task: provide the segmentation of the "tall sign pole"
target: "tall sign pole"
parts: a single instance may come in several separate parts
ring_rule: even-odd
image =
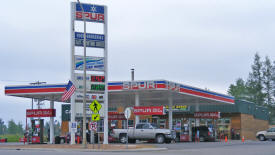
[[[71,73],[71,80],[74,84],[75,83],[74,74],[74,68],[75,60],[74,62],[75,44],[75,15],[76,5],[73,3],[71,3],[71,63],[70,67]],[[75,96],[74,93],[71,97],[71,119],[70,130],[71,140],[71,144],[75,144],[75,132],[72,127],[72,123],[73,125],[75,122]]]
[[[86,90],[87,92],[86,85],[86,19],[85,17],[83,18],[84,24],[84,34],[83,38],[84,36],[83,43],[84,48],[83,67],[83,96],[84,96],[83,99],[83,129],[82,134],[83,132],[83,138],[82,142],[83,148],[87,148],[86,130]],[[80,6],[82,11],[82,15],[84,15],[84,9],[82,5],[79,0],[78,1],[78,2]]]
[[[71,75],[71,80],[75,83],[77,88],[76,90],[77,94],[81,93],[83,97],[79,97],[79,95],[74,95],[71,101],[72,105],[72,112],[71,121],[74,122],[75,120],[75,116],[80,116],[78,111],[79,105],[75,104],[75,102],[83,102],[82,112],[83,122],[83,147],[86,148],[87,147],[86,134],[86,105],[87,101],[93,101],[98,100],[104,102],[104,113],[99,115],[99,112],[97,118],[104,117],[104,144],[108,144],[108,62],[108,56],[107,19],[107,7],[93,4],[82,3],[78,0],[76,2],[72,2],[72,27],[71,32],[72,38],[71,42],[72,46]],[[95,34],[86,32],[86,22],[89,22],[103,24],[104,34]],[[86,48],[100,48],[104,50],[103,56],[105,57],[89,56],[94,54],[92,52],[88,57],[86,54]],[[82,21],[84,22],[84,32],[75,32],[75,26],[74,24],[75,20]],[[75,55],[75,46],[83,47],[84,52],[83,56],[79,55]],[[74,137],[71,136],[72,141]],[[81,78],[78,78],[80,74]],[[104,96],[101,99],[100,96]],[[75,142],[70,142],[73,144]]]
[[[104,110],[104,139],[103,144],[108,144],[108,30],[108,15],[107,6],[104,6],[104,13],[105,21],[104,25],[105,43],[104,54],[105,62],[104,60],[105,72],[105,91]]]

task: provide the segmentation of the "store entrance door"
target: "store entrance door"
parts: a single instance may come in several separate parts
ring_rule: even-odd
[[[166,129],[166,119],[159,119],[158,121],[158,125],[161,129],[162,128]]]

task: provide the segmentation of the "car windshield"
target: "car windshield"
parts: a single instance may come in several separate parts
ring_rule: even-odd
[[[151,126],[155,129],[157,129],[159,127],[155,124],[151,124]]]

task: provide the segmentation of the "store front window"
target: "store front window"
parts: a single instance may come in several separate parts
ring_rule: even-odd
[[[230,127],[231,119],[229,118],[220,118],[219,120],[218,118],[217,125],[217,132],[218,138],[224,138],[226,136],[228,137],[230,134]]]
[[[126,129],[127,127],[127,120],[122,120],[122,129]],[[134,127],[134,120],[128,120],[128,127]]]
[[[138,122],[142,123],[148,123],[149,122],[148,119],[143,119]]]

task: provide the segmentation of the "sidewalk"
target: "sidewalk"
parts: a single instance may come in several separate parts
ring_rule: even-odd
[[[70,151],[81,151],[88,152],[93,151],[113,151],[111,152],[118,151],[118,152],[125,151],[153,151],[166,150],[166,148],[157,148],[156,146],[152,145],[145,145],[141,144],[135,145],[132,144],[128,145],[128,149],[126,148],[126,144],[99,144],[101,145],[95,144],[87,144],[87,148],[84,149],[82,145],[80,144],[71,145],[69,144],[25,144],[27,145],[21,144],[23,145],[0,145],[0,149],[6,149],[25,150],[51,150],[55,151],[59,150]]]

